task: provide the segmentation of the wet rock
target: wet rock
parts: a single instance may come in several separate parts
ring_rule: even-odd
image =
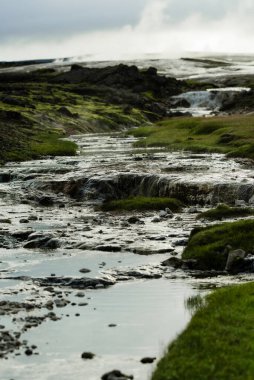
[[[130,224],[134,224],[142,222],[141,221],[138,217],[134,216],[133,216],[129,218],[128,217],[127,222]]]
[[[162,218],[166,219],[171,218],[175,215],[171,212],[171,210],[167,208],[168,209],[162,210],[159,212],[159,217]]]
[[[245,251],[241,249],[237,249],[237,250],[230,251],[228,254],[227,262],[226,263],[225,270],[231,272],[236,272],[240,270],[243,265],[243,261],[246,256],[246,252]]]
[[[171,257],[161,263],[162,266],[167,266],[172,267],[176,269],[177,269],[181,268],[183,264],[183,260],[180,259],[176,257]]]
[[[7,224],[11,224],[12,223],[10,219],[6,218],[0,218],[0,223]]]
[[[223,271],[211,270],[198,270],[194,269],[196,270],[190,271],[192,270],[188,271],[188,275],[196,279],[204,279],[215,278],[219,276],[223,276],[227,275],[227,272]]]
[[[181,239],[177,240],[172,244],[175,246],[186,246],[188,242],[188,238],[184,239]]]
[[[37,200],[37,201],[41,206],[50,207],[48,206],[53,206],[54,204],[54,198],[48,195],[41,195],[43,196],[38,196],[36,200]]]
[[[181,268],[184,270],[198,270],[200,269],[200,265],[198,261],[199,260],[193,259],[186,259],[188,260],[183,260],[183,263]]]
[[[12,236],[18,240],[20,241],[24,241],[28,239],[29,235],[34,231],[30,230],[26,230],[22,231],[22,230],[20,231],[16,231],[12,233]]]
[[[117,270],[113,270],[112,272],[114,277],[119,281],[128,281],[134,279],[158,279],[162,277],[162,271],[155,268],[145,267],[141,267],[137,269]]]
[[[69,301],[64,299],[58,299],[54,301],[54,302],[56,306],[56,307],[60,308],[65,307],[69,304]]]
[[[81,298],[85,297],[85,293],[81,292],[79,292],[74,296]]]
[[[165,248],[157,249],[141,248],[137,248],[133,249],[133,251],[135,254],[142,255],[146,255],[163,254],[170,253],[175,250],[173,249],[175,248],[169,247]]]
[[[103,287],[114,285],[117,282],[112,277],[108,276],[107,278],[99,279],[87,278],[83,277],[83,278],[61,277],[51,277],[39,278],[33,279],[34,282],[40,286],[45,287],[57,286],[61,287],[65,287],[75,289],[84,289],[91,288],[95,289],[99,284]]]
[[[96,355],[90,352],[83,352],[81,356],[82,359],[88,360],[92,360],[95,356]]]
[[[144,357],[146,358],[142,358],[141,361],[142,364],[149,364],[153,363],[156,359],[156,357]]]
[[[92,249],[95,250],[109,252],[120,252],[122,250],[121,246],[113,245],[99,245]]]
[[[55,249],[59,248],[61,244],[59,240],[57,238],[50,236],[52,235],[32,234],[28,236],[28,242],[25,243],[23,247],[27,249],[39,248],[42,249]]]
[[[86,268],[83,268],[78,271],[81,273],[85,273],[83,274],[91,272],[91,270]]]
[[[153,223],[157,223],[161,222],[161,218],[159,217],[155,217],[150,221]]]
[[[52,238],[48,240],[43,246],[43,248],[48,249],[56,249],[60,247],[61,245],[60,241],[56,238]]]
[[[3,358],[7,357],[8,354],[15,351],[15,350],[19,349],[22,344],[19,340],[13,333],[13,336],[10,332],[6,331],[0,331],[0,359]]]
[[[35,215],[32,215],[28,217],[28,220],[33,221],[37,221],[38,219],[39,218]]]
[[[105,374],[101,377],[101,380],[123,380],[134,379],[133,375],[129,376],[122,373],[118,370],[114,370],[110,372]]]
[[[34,352],[30,349],[26,349],[25,352],[25,353],[27,356],[31,356],[33,353]]]
[[[23,218],[19,220],[19,223],[24,224],[30,223],[29,222],[29,220],[24,218]]]

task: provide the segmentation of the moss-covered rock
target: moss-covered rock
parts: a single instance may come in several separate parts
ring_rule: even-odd
[[[243,249],[248,254],[254,255],[254,220],[243,220],[237,222],[227,223],[196,229],[191,235],[187,246],[184,251],[182,256],[184,260],[196,260],[196,269],[207,270],[213,269],[221,271],[225,269],[228,257],[229,250]]]

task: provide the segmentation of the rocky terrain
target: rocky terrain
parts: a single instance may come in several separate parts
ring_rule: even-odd
[[[253,252],[234,254],[234,249],[243,247],[228,247],[223,254],[223,264],[221,268],[197,266],[197,261],[181,255],[197,232],[222,222],[199,216],[221,203],[250,210],[253,206],[254,189],[253,162],[242,158],[233,160],[220,153],[169,151],[162,147],[138,146],[138,138],[118,132],[134,126],[148,125],[166,116],[172,116],[172,98],[194,89],[197,91],[205,85],[158,75],[155,68],[140,70],[135,66],[119,65],[102,69],[85,67],[76,64],[64,70],[50,69],[24,73],[17,71],[0,75],[0,125],[2,148],[0,157],[3,162],[0,172],[0,308],[1,319],[0,334],[1,377],[21,380],[34,377],[35,369],[39,380],[49,379],[59,376],[64,380],[73,375],[77,380],[87,376],[91,379],[148,379],[156,360],[161,354],[161,341],[164,345],[183,328],[191,316],[183,305],[188,297],[206,292],[208,288],[231,282],[246,281],[253,278],[253,270],[231,271],[237,258],[252,261]],[[174,209],[169,207],[127,210],[123,208],[105,211],[110,201],[124,200],[143,198],[151,199],[167,198],[180,207]],[[252,110],[252,91],[241,95],[241,99],[250,98],[246,112]],[[224,105],[231,112],[241,107],[236,94],[235,103]],[[229,221],[254,218],[251,212],[244,215],[229,217]],[[73,134],[68,140],[58,139]],[[187,110],[190,105],[181,103]]]

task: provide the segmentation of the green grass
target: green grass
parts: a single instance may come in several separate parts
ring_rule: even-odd
[[[209,295],[204,304],[193,317],[186,330],[170,345],[168,350],[164,357],[159,363],[157,368],[152,376],[152,380],[254,380],[254,331],[253,327],[254,321],[254,283],[250,283],[242,285],[227,287],[216,291]]]
[[[235,207],[231,207],[222,203],[215,208],[199,214],[197,218],[200,219],[219,220],[229,218],[240,217],[244,217],[254,215],[254,209],[250,208]]]
[[[239,115],[230,116],[207,118],[195,118],[189,117],[177,118],[173,118],[165,120],[152,127],[143,127],[130,131],[135,137],[144,137],[135,144],[140,147],[151,147],[162,146],[170,149],[183,150],[188,150],[198,152],[216,152],[225,153],[233,157],[245,157],[254,159],[254,115],[245,116]]]
[[[62,137],[60,133],[48,131],[48,133],[44,132],[44,133],[36,136],[36,141],[33,141],[30,145],[32,154],[36,156],[43,156],[47,155],[60,156],[71,156],[76,154],[77,145],[73,141],[62,140],[58,137]]]
[[[151,210],[162,210],[168,207],[172,212],[176,212],[180,211],[183,205],[179,200],[172,198],[166,198],[146,197],[139,197],[134,197],[130,198],[111,201],[104,203],[102,207],[103,211],[113,211],[120,210],[129,211],[136,210],[140,211]]]
[[[25,160],[47,155],[73,155],[76,151],[76,145],[71,142],[58,139],[73,133],[118,131],[123,127],[138,126],[147,123],[147,119],[142,111],[134,107],[127,109],[125,105],[112,105],[95,96],[84,96],[76,93],[78,85],[50,83],[50,78],[53,74],[40,72],[36,78],[31,76],[31,81],[15,82],[6,76],[2,77],[3,82],[0,81],[0,139],[1,143],[0,162]],[[14,112],[13,116],[9,115]]]
[[[224,270],[227,259],[227,253],[225,249],[229,244],[234,249],[242,249],[249,253],[254,253],[254,220],[243,220],[238,222],[226,223],[197,229],[193,231],[188,242],[188,244],[183,253],[182,258],[185,259],[193,259],[197,260],[199,269],[207,269]]]

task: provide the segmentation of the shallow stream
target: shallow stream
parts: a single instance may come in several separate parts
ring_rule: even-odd
[[[1,240],[0,257],[0,301],[23,302],[39,306],[31,310],[22,308],[14,314],[13,309],[1,315],[2,330],[21,333],[22,346],[8,353],[5,359],[0,359],[0,377],[4,380],[52,380],[56,378],[66,380],[70,378],[96,380],[109,370],[118,369],[125,373],[134,375],[135,380],[148,380],[156,363],[144,365],[139,361],[144,357],[161,357],[168,344],[183,330],[192,315],[186,304],[189,297],[207,293],[209,287],[240,279],[223,278],[196,280],[181,272],[176,272],[159,264],[172,255],[180,255],[193,227],[207,224],[196,220],[197,212],[226,198],[251,203],[253,199],[254,189],[253,168],[244,161],[229,160],[219,154],[194,154],[186,152],[168,152],[161,150],[141,150],[133,148],[134,138],[117,135],[85,135],[72,137],[79,145],[79,155],[75,157],[59,157],[29,162],[8,164],[0,169],[0,236]],[[112,195],[116,197],[136,195],[181,195],[186,204],[184,211],[169,218],[161,218],[158,212],[104,213],[96,208],[102,200]],[[100,283],[84,289],[61,284],[50,286],[39,280],[49,278],[48,282],[67,277],[74,280],[85,277],[108,280],[107,285]],[[23,233],[35,233],[34,237],[51,235],[58,243],[56,249],[27,248],[27,239],[16,239]],[[29,316],[44,316],[40,324],[34,325],[25,319]],[[81,360],[81,352],[92,352],[97,356],[92,360]],[[60,320],[53,320],[45,316],[51,310]],[[127,222],[132,215],[139,219],[135,224]],[[31,355],[25,354],[26,349],[33,346]],[[89,271],[85,274],[79,271],[84,268]]]

